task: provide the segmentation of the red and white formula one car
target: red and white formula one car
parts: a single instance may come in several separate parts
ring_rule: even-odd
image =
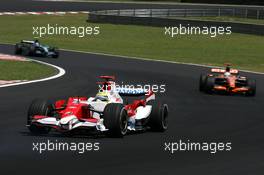
[[[27,119],[27,128],[34,134],[47,134],[52,129],[64,133],[78,133],[82,131],[94,131],[105,132],[115,137],[122,137],[129,131],[136,131],[149,129],[162,132],[166,130],[168,126],[168,105],[155,100],[155,94],[150,91],[146,91],[142,89],[135,89],[117,88],[113,76],[100,76],[104,81],[99,83],[102,85],[99,92],[97,93],[95,97],[71,97],[66,100],[59,100],[54,103],[53,104],[45,100],[35,99],[29,107]],[[135,100],[130,104],[124,104],[121,96],[125,95],[134,96],[145,96],[141,99]]]

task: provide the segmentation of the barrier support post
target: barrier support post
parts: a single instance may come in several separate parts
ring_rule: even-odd
[[[245,18],[249,17],[248,16],[248,9],[246,8],[245,14]]]
[[[260,12],[261,11],[257,10],[257,19],[261,18],[260,17]]]

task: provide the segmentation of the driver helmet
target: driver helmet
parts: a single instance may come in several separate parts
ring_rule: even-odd
[[[226,77],[228,77],[232,74],[229,72],[225,72],[224,75]]]
[[[225,76],[227,77],[231,75],[230,70],[230,66],[226,66],[226,69],[224,75]]]
[[[40,45],[38,40],[35,40],[34,43],[37,47],[38,46]]]
[[[227,66],[226,68],[226,72],[230,72],[230,66]]]
[[[107,92],[98,92],[95,97],[96,101],[98,99],[102,101],[109,101],[109,100]]]

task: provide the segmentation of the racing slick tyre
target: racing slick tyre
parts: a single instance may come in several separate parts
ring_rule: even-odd
[[[16,44],[15,47],[15,54],[17,54],[17,55],[22,53],[22,49],[20,44]]]
[[[21,53],[23,56],[29,56],[30,54],[30,49],[23,47]]]
[[[248,79],[247,81],[247,85],[249,88],[248,92],[245,94],[248,96],[255,96],[256,92],[256,81],[251,79]]]
[[[54,51],[54,55],[52,55],[52,58],[58,58],[59,56],[59,52],[58,51]]]
[[[34,56],[36,51],[36,48],[33,46],[31,46],[29,50],[28,56],[29,55],[30,56]]]
[[[35,99],[31,104],[28,110],[27,123],[29,129],[31,133],[36,134],[47,134],[50,130],[51,129],[47,127],[37,126],[33,124],[32,125],[32,120],[34,115],[41,115],[50,116],[53,110],[52,103],[51,105],[48,101],[40,99]]]
[[[152,131],[160,132],[164,132],[168,127],[168,105],[155,100],[151,100],[147,102],[147,105],[151,105],[152,107],[150,117],[149,115],[148,126],[150,127]]]
[[[215,83],[215,78],[213,77],[207,77],[206,80],[205,85],[204,89],[205,87],[205,92],[209,94],[210,94],[214,91],[213,90]]]
[[[203,74],[201,74],[200,77],[199,85],[199,89],[202,93],[205,89],[205,87],[207,75]]]
[[[123,104],[115,103],[110,103],[105,106],[103,114],[104,124],[109,131],[108,134],[113,137],[123,137],[127,132],[128,121],[128,117],[127,112]]]

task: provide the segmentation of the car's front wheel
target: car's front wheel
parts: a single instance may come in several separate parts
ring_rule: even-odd
[[[256,92],[256,81],[251,79],[248,79],[247,81],[247,85],[249,89],[247,93],[245,94],[248,96],[255,96]]]
[[[201,92],[205,90],[205,87],[207,75],[203,74],[201,74],[200,77],[199,85],[199,89]]]
[[[215,78],[213,77],[208,76],[206,79],[205,87],[203,88],[205,88],[205,92],[209,94],[211,94],[213,91],[215,83]]]
[[[117,137],[123,137],[127,132],[128,121],[128,117],[127,112],[123,104],[115,103],[110,103],[106,105],[106,106],[103,113],[104,124],[109,131],[108,133],[112,136]]]
[[[31,133],[36,134],[47,134],[50,130],[50,128],[49,127],[39,126],[33,123],[32,122],[34,116],[36,115],[40,115],[49,116],[52,114],[53,108],[51,104],[48,101],[40,99],[37,99],[33,100],[28,110],[27,120],[27,124],[29,129]]]
[[[59,52],[58,51],[54,51],[54,55],[53,53],[52,58],[58,58],[59,56]]]

